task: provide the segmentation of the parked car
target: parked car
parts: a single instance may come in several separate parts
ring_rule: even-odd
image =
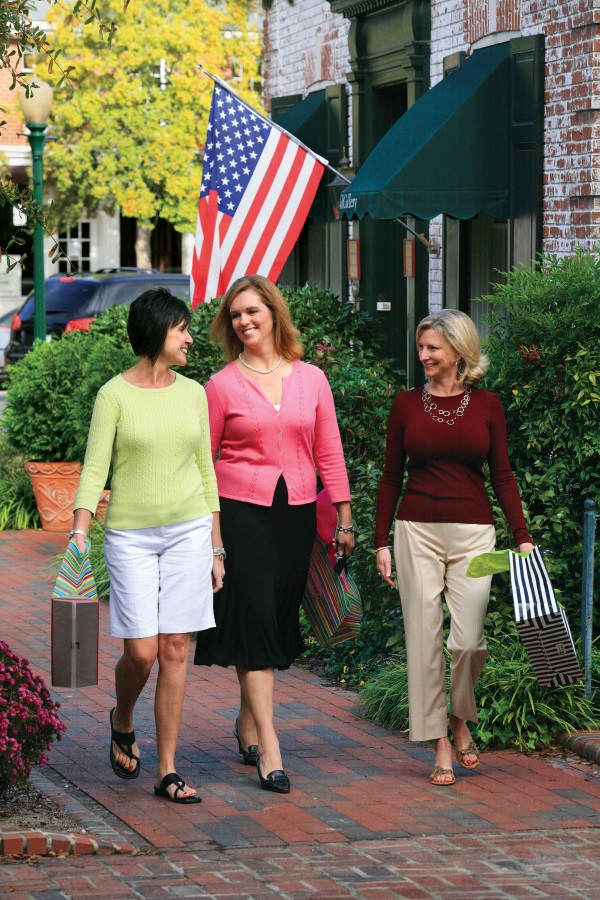
[[[129,303],[142,293],[151,288],[164,287],[186,302],[190,300],[190,279],[187,275],[164,274],[156,270],[134,269],[105,269],[91,274],[60,276],[52,276],[46,280],[46,337],[76,330],[87,330],[93,319],[109,307]],[[5,352],[7,364],[12,364],[23,358],[33,345],[34,323],[34,297],[32,292],[12,317],[10,339]]]
[[[7,375],[5,353],[6,348],[10,340],[12,321],[15,310],[12,310],[0,316],[0,382],[4,381]]]

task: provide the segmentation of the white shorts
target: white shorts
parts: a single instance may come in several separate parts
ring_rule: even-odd
[[[214,627],[212,579],[212,514],[196,520],[158,527],[128,530],[105,529],[105,559],[110,581],[110,631],[113,636],[123,638],[143,638],[163,634],[182,634]]]

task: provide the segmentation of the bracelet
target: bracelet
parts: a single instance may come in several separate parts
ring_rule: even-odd
[[[213,547],[212,549],[213,555],[217,557],[222,557],[224,561],[226,558],[226,552],[224,548],[220,547]]]
[[[336,530],[339,532],[346,533],[354,533],[354,529],[353,525],[347,526],[338,525]]]
[[[78,529],[74,529],[69,532],[69,538],[73,537],[73,535],[78,534],[82,535],[85,539],[86,535],[86,532],[82,530]]]
[[[377,553],[382,550],[391,550],[391,546],[389,545],[386,545],[376,548],[374,552]]]

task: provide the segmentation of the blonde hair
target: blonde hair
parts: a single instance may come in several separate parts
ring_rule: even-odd
[[[475,385],[483,379],[488,365],[488,360],[481,350],[480,339],[474,324],[470,317],[461,311],[453,309],[445,309],[427,316],[418,324],[416,332],[416,342],[418,343],[423,332],[430,329],[435,331],[444,338],[461,357],[457,367],[457,382],[467,388]]]
[[[245,347],[234,331],[231,320],[230,309],[235,298],[244,291],[249,290],[254,291],[271,312],[273,319],[274,351],[289,361],[300,359],[304,353],[304,348],[299,339],[299,332],[293,324],[288,307],[279,289],[265,277],[258,275],[246,275],[237,279],[229,288],[223,298],[218,312],[210,328],[210,338],[222,344],[230,361],[235,359]]]

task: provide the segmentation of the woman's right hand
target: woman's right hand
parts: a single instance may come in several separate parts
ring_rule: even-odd
[[[219,592],[223,586],[223,580],[225,576],[225,566],[222,556],[214,556],[212,571],[212,579],[213,593]]]
[[[376,563],[377,569],[381,577],[391,586],[395,588],[396,586],[391,576],[392,571],[391,554],[390,550],[387,548],[382,548],[376,552]]]
[[[70,536],[70,541],[75,540],[82,556],[86,551],[86,536],[91,523],[92,513],[88,510],[81,508],[77,508],[74,513],[74,518],[73,529],[78,532]],[[83,534],[79,533],[82,530]]]

